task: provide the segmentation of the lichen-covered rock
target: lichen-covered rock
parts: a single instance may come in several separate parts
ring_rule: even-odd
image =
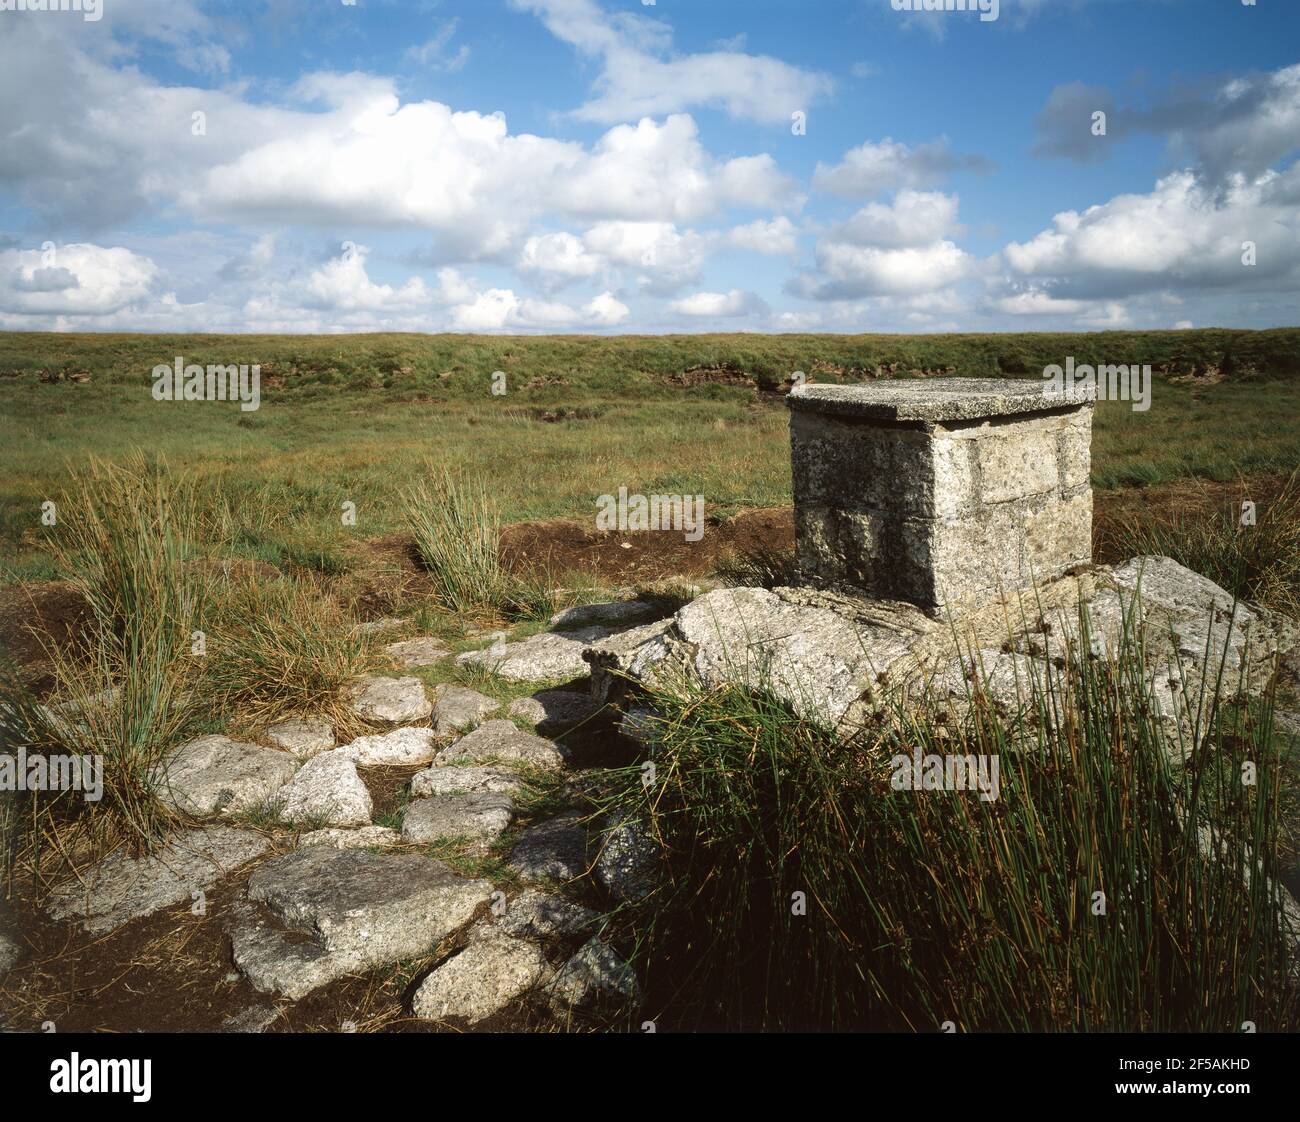
[[[402,837],[407,843],[424,844],[450,839],[465,839],[479,844],[480,849],[504,832],[514,817],[514,804],[508,795],[478,792],[417,800],[409,805],[403,819]]]
[[[0,980],[19,962],[23,951],[17,941],[0,932]]]
[[[546,690],[528,697],[515,699],[506,711],[510,717],[533,722],[539,734],[548,736],[561,734],[587,722],[600,711],[601,705],[586,693],[558,690]]]
[[[277,790],[291,779],[300,764],[297,759],[284,752],[234,740],[223,735],[207,735],[188,742],[169,753],[153,772],[159,799],[175,810],[198,817],[220,814],[224,815],[255,809],[267,803]]]
[[[561,967],[547,991],[551,1003],[557,1012],[593,1012],[598,1010],[617,1011],[638,1005],[641,991],[632,967],[610,947],[598,938],[593,937]]]
[[[456,1018],[475,1024],[503,1010],[542,982],[548,974],[547,964],[539,948],[529,942],[503,935],[485,935],[472,940],[466,948],[431,972],[420,985],[413,999],[413,1011],[416,1017],[433,1020]]]
[[[280,1011],[275,1005],[254,1005],[239,1013],[226,1018],[222,1023],[220,1032],[229,1033],[259,1034],[264,1032],[280,1016]]]
[[[256,989],[296,999],[337,977],[425,954],[446,937],[469,922],[478,907],[489,899],[493,888],[488,881],[457,877],[442,863],[415,853],[375,854],[363,849],[340,850],[316,845],[272,859],[258,869],[249,880],[246,897],[233,908],[226,921],[235,963]]]
[[[600,916],[589,908],[560,896],[529,888],[510,900],[497,924],[504,932],[520,937],[535,939],[546,939],[577,936],[590,933],[600,921]]]
[[[549,879],[562,882],[575,879],[587,872],[587,832],[578,814],[566,814],[531,827],[522,833],[509,859],[509,866],[526,879]]]
[[[370,825],[357,828],[324,828],[301,835],[298,839],[298,847],[325,846],[336,849],[369,848],[389,848],[400,843],[402,839],[400,831],[387,827]]]
[[[903,605],[882,613],[880,621],[852,617],[835,610],[839,602],[832,595],[807,596],[804,602],[763,589],[741,588],[709,592],[679,610],[667,630],[646,631],[644,644],[632,650],[598,647],[591,657],[603,676],[615,671],[638,678],[647,685],[671,685],[674,673],[684,670],[709,687],[731,682],[767,690],[788,701],[803,716],[833,725],[841,720],[871,681],[907,652],[909,640],[933,627],[920,611]],[[594,693],[609,692],[610,686],[594,687]]]
[[[594,626],[562,632],[543,632],[518,642],[496,645],[481,651],[466,652],[456,657],[457,664],[483,666],[509,681],[534,682],[557,681],[585,676],[588,669],[582,654],[592,644],[608,636],[611,629]]]
[[[134,859],[119,851],[83,873],[81,878],[71,878],[54,887],[46,908],[54,919],[78,919],[83,929],[94,935],[111,931],[130,920],[184,902],[192,902],[195,893],[204,890],[231,871],[261,855],[270,847],[269,839],[260,834],[223,825],[190,830],[175,835],[155,854]]]
[[[450,654],[450,650],[438,639],[426,636],[391,643],[384,647],[384,654],[398,666],[405,668],[414,668],[432,665]]]
[[[918,686],[934,701],[943,703],[952,715],[964,714],[975,697],[980,696],[1000,714],[1009,716],[1022,711],[1033,702],[1036,688],[1041,690],[1047,680],[1047,664],[1042,660],[1023,655],[984,647],[966,656],[956,658]]]
[[[413,776],[411,782],[411,794],[416,797],[428,797],[483,792],[494,794],[513,794],[525,786],[523,779],[515,772],[499,767],[475,767],[439,766],[435,765]]]
[[[1139,636],[1153,698],[1167,723],[1185,730],[1206,715],[1194,712],[1214,691],[1201,691],[1207,657],[1216,676],[1222,663],[1224,692],[1229,695],[1262,691],[1278,657],[1300,646],[1300,634],[1295,623],[1251,605],[1233,604],[1230,594],[1166,557],[1137,558],[1117,568],[1096,567],[1002,597],[993,597],[946,622],[935,621],[914,605],[873,600],[846,592],[807,588],[729,589],[709,593],[680,609],[673,619],[620,634],[589,649],[593,696],[604,699],[637,687],[672,691],[685,679],[713,688],[728,682],[764,690],[786,701],[803,716],[850,732],[878,716],[884,697],[896,691],[909,698],[928,693],[960,717],[977,676],[983,696],[1008,713],[1032,696],[1032,685],[1069,657],[1114,657],[1127,628]]]
[[[306,762],[290,782],[278,791],[273,799],[272,806],[283,821],[295,824],[303,823],[340,827],[370,825],[373,804],[368,789],[358,775],[354,759],[341,750],[337,749],[316,756]]]
[[[662,730],[662,719],[652,707],[634,705],[628,708],[619,721],[618,730],[620,734],[644,746],[652,746],[658,739]]]
[[[627,600],[574,606],[556,612],[549,621],[553,627],[568,628],[579,628],[595,626],[612,627],[624,627],[647,622],[663,614],[653,604],[637,600]]]
[[[396,617],[385,617],[378,619],[357,624],[355,630],[362,635],[371,636],[381,635],[399,631],[407,626],[408,620]]]
[[[441,751],[434,760],[437,765],[466,763],[470,764],[498,760],[520,763],[543,769],[554,769],[563,766],[567,759],[567,751],[551,740],[524,732],[508,720],[499,719],[487,722]]]
[[[620,698],[624,680],[649,681],[651,668],[669,660],[677,649],[674,640],[674,619],[660,621],[623,631],[592,644],[583,654],[584,661],[590,666],[592,697],[601,704]]]
[[[301,759],[305,759],[336,746],[335,730],[332,722],[323,717],[281,721],[267,727],[265,735],[272,745]]]
[[[446,684],[435,687],[432,726],[438,736],[454,735],[473,728],[479,724],[487,717],[501,708],[501,703],[469,688]]]
[[[336,750],[354,759],[359,766],[404,766],[427,763],[433,759],[437,751],[437,736],[433,729],[425,727],[402,727],[385,733],[360,737]]]
[[[416,723],[429,717],[432,711],[432,703],[426,695],[424,685],[419,678],[370,676],[362,678],[350,684],[345,693],[353,712],[363,720],[378,724],[402,725]]]
[[[658,887],[663,870],[663,855],[657,839],[643,820],[630,819],[615,826],[604,834],[594,868],[596,879],[615,898],[622,901],[641,901]]]

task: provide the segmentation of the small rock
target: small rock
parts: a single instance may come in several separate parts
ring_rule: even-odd
[[[429,843],[452,838],[466,838],[485,844],[505,831],[513,817],[514,806],[510,796],[481,792],[418,800],[407,808],[403,821],[402,838],[408,843]]]
[[[470,651],[457,656],[457,664],[483,665],[506,680],[532,682],[563,680],[586,676],[588,668],[582,657],[583,652],[593,643],[605,638],[612,632],[605,627],[588,627],[566,632],[543,632],[518,642],[491,647],[484,651]]]
[[[305,763],[291,782],[281,789],[274,798],[273,806],[283,820],[292,823],[315,823],[338,827],[370,825],[373,804],[368,789],[357,774],[355,760],[341,750],[335,750],[317,756]]]
[[[578,815],[575,813],[561,816],[529,828],[523,832],[509,859],[510,866],[523,877],[530,879],[547,878],[558,881],[567,881],[575,879],[587,872],[587,833]]]
[[[649,621],[663,615],[651,604],[636,600],[572,606],[555,613],[550,620],[551,626],[569,628],[586,627],[595,625],[609,627],[627,626]]]
[[[496,794],[512,794],[522,789],[525,784],[519,775],[503,768],[476,767],[435,766],[414,775],[411,781],[411,791],[414,796],[422,797],[481,792]]]
[[[631,819],[616,826],[605,834],[594,868],[596,879],[615,898],[624,901],[641,901],[658,886],[662,870],[662,853],[657,840],[644,821]]]
[[[542,939],[577,935],[590,930],[601,918],[592,910],[562,897],[529,888],[509,902],[505,913],[497,923],[504,933],[516,936]]]
[[[570,691],[553,690],[540,692],[530,697],[514,699],[507,711],[509,716],[534,722],[539,733],[546,735],[557,735],[584,723],[600,711],[601,706],[587,694]]]
[[[191,899],[193,892],[208,887],[232,870],[266,852],[271,842],[261,834],[221,825],[190,830],[174,835],[157,854],[134,859],[119,851],[84,873],[82,879],[70,878],[53,889],[47,909],[54,919],[79,919],[84,930],[92,934],[107,933],[130,920]]]
[[[392,617],[384,617],[379,619],[358,624],[355,630],[361,634],[370,636],[384,634],[400,630],[408,624],[406,619]]]
[[[400,831],[387,827],[371,825],[353,829],[325,828],[301,835],[298,840],[298,848],[321,845],[337,849],[372,848],[387,848],[398,844],[402,841]]]
[[[20,960],[23,950],[17,942],[4,934],[0,934],[0,978],[4,977]]]
[[[562,966],[548,990],[549,1001],[557,1011],[591,1011],[597,1008],[620,1008],[639,1003],[640,991],[635,974],[630,965],[599,938],[593,937]]]
[[[158,796],[163,803],[180,812],[198,816],[233,813],[257,808],[265,804],[277,790],[292,778],[299,765],[297,760],[287,753],[239,741],[220,735],[208,735],[190,741],[169,753],[154,771],[153,777],[158,786]]]
[[[433,729],[423,727],[402,727],[386,733],[359,737],[337,750],[352,758],[361,766],[385,766],[427,763],[433,759],[436,753],[436,735]]]
[[[302,760],[335,747],[336,743],[334,725],[326,718],[317,718],[281,721],[268,727],[265,731],[265,736],[275,747],[289,752]]]
[[[429,717],[432,711],[432,704],[426,695],[423,683],[416,677],[393,677],[371,676],[357,680],[348,687],[347,696],[354,713],[366,721],[399,725],[417,722]]]
[[[450,650],[438,639],[431,637],[419,637],[389,644],[384,647],[384,653],[399,666],[406,668],[430,666],[450,654]]]
[[[500,709],[501,703],[467,687],[443,684],[435,687],[432,725],[435,732],[442,736],[452,735],[475,727],[488,715]]]
[[[545,769],[560,768],[567,760],[567,751],[550,740],[524,732],[508,720],[499,719],[487,722],[442,750],[435,759],[435,765],[444,765],[464,761],[473,763],[491,760],[513,761]]]
[[[227,1033],[236,1033],[253,1034],[262,1033],[280,1016],[280,1009],[271,1005],[256,1005],[223,1020],[221,1031]]]
[[[416,1017],[433,1020],[455,1017],[474,1024],[498,1013],[544,980],[549,970],[539,947],[522,940],[498,935],[475,939],[464,950],[429,974],[419,987],[413,1000],[413,1011]]]

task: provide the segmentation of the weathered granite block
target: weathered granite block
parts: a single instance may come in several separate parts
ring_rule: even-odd
[[[1092,391],[1054,391],[1050,385],[1025,379],[938,379],[840,386],[813,384],[798,387],[789,394],[797,551],[804,579],[831,585],[853,585],[881,598],[909,601],[933,613],[963,610],[1000,591],[1029,587],[1091,560],[1091,493],[1089,485]]]

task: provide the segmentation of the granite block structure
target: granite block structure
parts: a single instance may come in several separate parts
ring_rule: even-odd
[[[1092,498],[1089,482],[1093,395],[1090,389],[1059,390],[1031,380],[956,378],[852,385],[806,384],[789,393],[797,557],[803,580],[811,584],[852,587],[879,599],[907,601],[934,615],[965,610],[1003,592],[1031,587],[1091,561]]]

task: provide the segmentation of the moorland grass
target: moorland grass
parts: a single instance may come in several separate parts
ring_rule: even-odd
[[[1254,505],[1249,515],[1239,500],[1196,505],[1186,511],[1147,511],[1144,516],[1108,528],[1110,549],[1122,556],[1164,555],[1205,576],[1238,597],[1300,619],[1300,470],[1289,476],[1274,495]]]
[[[1218,384],[1175,384],[1156,374],[1150,411],[1135,414],[1123,402],[1099,405],[1093,449],[1093,485],[1108,488],[1192,478],[1231,480],[1237,472],[1287,474],[1300,459],[1300,331],[1284,330],[981,336],[853,336],[497,337],[382,335],[337,337],[0,334],[0,578],[53,576],[39,505],[59,491],[70,470],[91,454],[115,461],[142,446],[195,473],[197,498],[212,510],[240,510],[239,554],[285,568],[335,574],[348,567],[350,543],[404,530],[403,484],[430,476],[429,461],[489,488],[504,523],[534,518],[594,516],[594,499],[626,484],[634,493],[703,494],[712,515],[789,503],[791,494],[787,414],[779,396],[736,385],[682,384],[688,370],[744,371],[774,389],[798,369],[821,381],[860,378],[892,364],[901,377],[913,370],[1037,377],[1046,363],[1062,359],[1165,362],[1172,372],[1214,366],[1237,372]],[[262,408],[249,414],[231,403],[158,403],[150,395],[150,369],[178,354],[195,360],[262,364]],[[85,370],[90,382],[42,381],[39,371]],[[491,372],[507,372],[509,393],[493,395]],[[356,525],[344,526],[339,511],[344,501],[356,504]]]

